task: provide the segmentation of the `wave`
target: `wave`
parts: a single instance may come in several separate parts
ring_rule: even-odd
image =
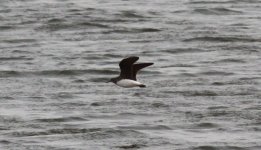
[[[180,77],[197,77],[197,75],[192,73],[181,73],[176,76]]]
[[[76,121],[86,121],[86,119],[79,117],[62,117],[60,118],[49,118],[41,119],[37,119],[34,121],[41,122],[61,122]]]
[[[110,28],[110,26],[105,24],[95,22],[91,21],[87,21],[69,22],[69,21],[65,19],[54,18],[49,20],[41,26],[36,28],[36,30],[46,30],[51,31],[68,30],[72,29],[87,28],[102,28],[102,29],[106,28]]]
[[[0,96],[0,99],[3,100],[14,100],[16,98],[9,96]]]
[[[33,60],[33,58],[28,57],[24,56],[20,56],[18,57],[0,57],[0,61],[11,61],[16,60],[14,61],[18,60],[16,61],[23,60]]]
[[[223,59],[212,62],[212,63],[216,64],[214,63],[245,63],[245,61],[241,59],[240,59],[226,58],[228,59]]]
[[[194,67],[198,67],[196,65],[188,64],[176,64],[172,65],[162,66],[162,68],[166,68],[179,67],[189,67],[193,68]]]
[[[202,49],[190,48],[176,48],[178,49],[174,49],[162,50],[162,52],[164,52],[174,54],[190,53],[204,52],[206,51]]]
[[[209,71],[198,73],[201,75],[216,76],[227,76],[234,75],[234,73],[230,72],[218,71],[212,70],[214,71]]]
[[[122,11],[120,15],[120,17],[131,18],[144,18],[147,16],[140,14],[136,13],[138,12],[132,11]]]
[[[239,11],[226,8],[216,7],[218,8],[197,8],[192,11],[193,15],[195,13],[197,13],[205,15],[230,15],[241,14],[244,12]]]
[[[120,33],[124,34],[125,33],[139,33],[154,32],[160,32],[161,30],[162,29],[150,28],[124,28],[120,29],[115,29],[101,32],[104,34]]]
[[[206,129],[211,128],[216,128],[220,126],[214,123],[204,122],[206,123],[200,123],[195,126],[197,128],[202,128]]]
[[[191,97],[198,96],[219,96],[219,94],[213,91],[205,90],[201,91],[164,91],[164,93],[168,93],[169,95],[169,93],[173,94],[173,93],[182,95],[187,96],[193,96]]]
[[[196,37],[185,39],[182,41],[187,42],[201,41],[210,42],[261,42],[261,39],[256,39],[248,37],[235,37],[223,36],[217,37],[206,36],[202,37]]]
[[[117,146],[117,148],[124,149],[139,149],[146,146],[147,145],[141,144],[129,144],[131,145],[127,145]]]
[[[171,128],[165,125],[151,125],[137,126],[133,125],[135,126],[118,126],[118,128],[123,129],[140,130],[171,130]]]
[[[193,148],[193,150],[247,150],[252,148],[245,147],[231,146],[213,146],[206,145],[202,146],[198,146]]]
[[[38,136],[47,135],[64,134],[74,134],[85,133],[101,131],[103,129],[98,128],[86,129],[70,128],[62,128],[58,129],[52,129],[45,131],[37,131],[39,132],[35,131],[34,132],[26,131],[14,132],[11,134],[18,137],[29,136]]]
[[[0,144],[11,144],[13,142],[6,140],[0,140]]]
[[[256,3],[260,3],[260,1],[252,0],[248,1],[250,0],[231,0],[219,1],[221,0],[217,1],[213,0],[215,1],[210,0],[212,1],[202,0],[198,0],[200,1],[191,1],[187,3],[190,4],[205,4],[203,5],[208,4],[234,4],[232,5],[239,3],[245,3],[249,4],[250,3],[254,4]]]
[[[16,77],[23,76],[23,73],[22,73],[18,71],[0,71],[0,78],[11,77]]]
[[[6,39],[8,40],[3,40],[3,42],[14,44],[19,43],[33,43],[38,41],[35,39]]]
[[[108,25],[98,23],[90,22],[81,22],[76,25],[82,26],[91,27],[104,28],[110,28],[110,26]]]
[[[92,78],[88,81],[95,82],[99,82],[104,83],[108,81],[110,79],[108,78]]]
[[[15,26],[11,25],[1,25],[0,28],[0,30],[3,30],[1,31],[6,30],[11,30],[17,28]]]
[[[71,70],[67,69],[69,70],[53,70],[35,71],[11,71],[13,70],[7,71],[0,71],[0,78],[9,77],[17,77],[34,76],[73,76],[87,74],[94,74],[111,75],[118,74],[118,71],[108,70],[107,69],[103,70],[90,69],[82,70],[81,69],[77,70]]]
[[[226,81],[220,82],[222,81],[216,81],[210,84],[217,86],[228,85],[246,85],[253,84],[257,84],[257,81],[253,81],[256,79],[252,80],[251,79],[249,80],[237,79],[235,80],[230,81]]]
[[[170,106],[161,102],[155,102],[150,105],[155,108],[169,107]]]
[[[87,140],[100,139],[112,138],[127,137],[134,137],[132,136],[139,137],[144,137],[144,134],[140,132],[132,130],[123,130],[108,128],[65,128],[59,128],[55,129],[52,129],[44,131],[20,131],[12,132],[11,134],[14,136],[19,137],[38,136],[57,135],[66,135],[64,134],[71,136],[79,134]]]

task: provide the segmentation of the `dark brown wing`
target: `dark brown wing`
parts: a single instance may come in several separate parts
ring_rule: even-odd
[[[132,68],[133,63],[135,63],[139,58],[140,57],[133,56],[131,57],[129,57],[122,60],[119,64],[121,70],[120,77],[124,79],[132,79],[133,74],[131,73],[133,73]]]
[[[132,66],[133,72],[132,80],[136,80],[136,75],[139,70],[148,66],[153,65],[153,63],[138,63],[140,64],[135,64]]]

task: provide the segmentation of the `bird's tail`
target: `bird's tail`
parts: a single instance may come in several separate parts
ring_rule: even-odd
[[[145,88],[147,86],[143,84],[142,84],[138,86],[141,88]]]

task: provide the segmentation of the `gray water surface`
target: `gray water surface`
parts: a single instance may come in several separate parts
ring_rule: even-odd
[[[0,149],[7,150],[49,149],[62,150],[105,150],[109,149],[180,150],[261,150],[261,48],[261,1],[257,0],[146,0],[117,0],[113,1],[97,0],[0,0]],[[138,80],[147,85],[147,88],[137,88],[127,89],[118,87],[110,83],[105,83],[108,79],[119,74],[118,64],[121,59],[130,56],[140,56],[140,62],[154,62],[154,65],[144,69],[138,76]]]

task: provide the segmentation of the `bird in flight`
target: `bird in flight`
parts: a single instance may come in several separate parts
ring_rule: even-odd
[[[112,82],[121,87],[128,88],[135,87],[139,87],[143,88],[147,86],[137,81],[136,76],[137,72],[143,68],[147,67],[148,66],[153,65],[153,63],[139,63],[133,64],[140,58],[135,56],[134,56],[123,59],[119,64],[120,68],[121,71],[119,76],[114,78],[111,78],[109,82]]]

